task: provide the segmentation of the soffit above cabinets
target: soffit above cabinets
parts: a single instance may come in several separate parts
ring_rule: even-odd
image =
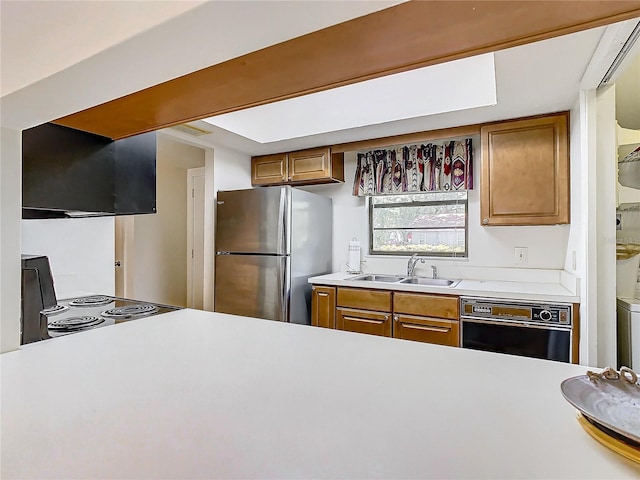
[[[59,119],[54,123],[117,139],[194,120],[321,91],[370,79],[546,39],[640,16],[640,6],[637,1],[562,1],[527,2],[475,1],[444,2],[440,1],[407,2],[272,46],[189,74]]]

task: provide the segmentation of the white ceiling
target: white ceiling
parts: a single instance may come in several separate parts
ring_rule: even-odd
[[[0,51],[2,94],[0,113],[2,126],[22,130],[85,109],[256,50],[401,3],[401,0],[328,1],[321,0],[243,1],[207,1],[189,9],[179,0],[152,1],[139,8],[133,5],[139,2],[102,0],[94,1],[21,1],[1,0],[0,5]]]
[[[1,95],[5,95],[62,70],[135,35],[202,4],[205,0],[193,1],[150,1],[146,0],[128,1],[12,1],[3,0],[0,7],[2,36],[1,53],[2,69],[0,73]]]

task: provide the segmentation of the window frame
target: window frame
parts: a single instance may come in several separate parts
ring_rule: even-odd
[[[416,254],[424,257],[445,258],[460,258],[467,259],[469,247],[468,243],[469,237],[469,197],[468,190],[465,190],[466,196],[464,201],[458,200],[452,201],[444,200],[440,200],[413,202],[409,204],[395,203],[391,203],[381,208],[391,208],[406,205],[428,206],[435,205],[464,203],[465,207],[464,224],[465,239],[464,244],[465,248],[463,252],[455,252],[447,253],[443,252],[405,251],[382,251],[373,249],[373,215],[374,203],[371,197],[382,197],[391,195],[379,195],[367,196],[368,222],[368,255],[373,256],[409,256]],[[393,194],[394,196],[407,195],[428,195],[432,193],[454,193],[450,192],[437,191],[439,192],[410,192]],[[398,230],[413,230],[408,228],[398,228]],[[425,230],[425,228],[415,228],[414,230]],[[442,226],[434,229],[443,229]],[[451,227],[452,230],[459,227]]]

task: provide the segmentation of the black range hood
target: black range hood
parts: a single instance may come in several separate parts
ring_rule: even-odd
[[[108,138],[62,126],[48,123],[22,131],[22,219],[63,218],[156,213],[156,132],[151,132],[115,141]]]

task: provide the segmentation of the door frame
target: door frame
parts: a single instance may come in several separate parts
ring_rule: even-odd
[[[124,298],[135,298],[134,289],[134,264],[133,259],[135,244],[134,242],[135,216],[130,215],[124,216],[116,216],[114,219],[115,239],[114,252],[115,262],[120,262],[120,266],[114,265],[115,272],[115,295]],[[121,269],[122,276],[120,281],[117,269]]]
[[[193,236],[194,222],[194,200],[193,193],[195,177],[204,177],[206,182],[205,167],[187,169],[187,248],[186,252],[187,264],[187,306],[193,309],[193,282],[192,278],[193,268],[193,261],[192,252],[194,249],[194,240]],[[203,290],[203,309],[206,301]],[[203,231],[206,224],[206,219],[203,226]],[[205,284],[203,277],[203,288]],[[206,183],[205,184],[206,191]]]

